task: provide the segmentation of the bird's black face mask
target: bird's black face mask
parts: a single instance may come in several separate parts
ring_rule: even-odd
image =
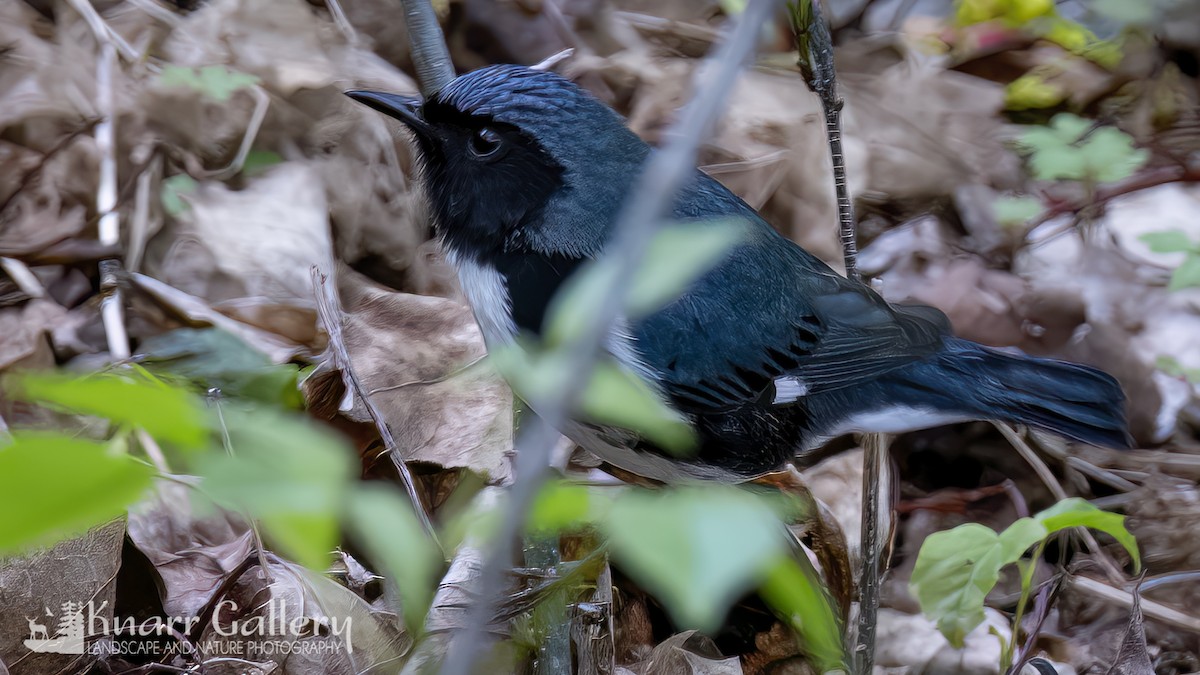
[[[438,232],[453,255],[486,258],[523,246],[524,235],[535,227],[546,204],[563,184],[563,169],[537,142],[512,125],[494,121],[490,116],[466,114],[434,98],[426,102],[416,98],[374,91],[349,91],[348,96],[404,123],[417,142],[422,178]]]

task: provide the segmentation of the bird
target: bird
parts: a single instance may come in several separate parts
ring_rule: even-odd
[[[690,454],[672,453],[630,430],[574,419],[562,432],[579,445],[618,468],[658,481],[700,480],[743,481],[793,465],[810,466],[831,439],[851,433],[898,433],[977,419],[1022,424],[1086,443],[1119,449],[1130,446],[1120,385],[1110,375],[1085,365],[1000,351],[955,336],[946,315],[932,307],[888,303],[865,283],[843,277],[817,257],[779,233],[748,204],[697,168],[675,199],[670,216],[684,227],[703,227],[717,219],[737,222],[744,230],[736,245],[674,300],[646,316],[629,320],[610,336],[606,351],[622,366],[640,377],[691,426],[696,442]],[[552,299],[568,279],[607,250],[622,206],[652,150],[612,108],[557,73],[502,63],[461,74],[425,99],[373,90],[347,90],[348,97],[401,122],[414,140],[419,178],[435,232],[456,272],[489,351],[520,342],[521,336],[541,336]]]

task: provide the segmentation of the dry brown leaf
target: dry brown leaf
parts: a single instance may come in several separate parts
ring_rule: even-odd
[[[273,664],[281,675],[310,675],[315,672],[330,675],[379,675],[396,672],[412,643],[396,614],[376,610],[360,597],[327,577],[270,555],[268,580],[259,566],[251,567],[220,600],[223,609],[203,630],[197,643],[211,646],[212,656],[231,655]],[[206,665],[205,671],[220,675],[233,675],[242,673],[242,663],[213,663]],[[264,628],[249,635],[229,633],[239,627],[257,625]]]
[[[201,184],[187,199],[190,207],[152,241],[146,259],[148,274],[174,287],[212,302],[263,296],[309,308],[314,306],[309,270],[312,265],[327,266],[333,258],[324,188],[317,172],[300,163],[287,163],[276,166],[238,192],[213,181]]]
[[[91,529],[81,537],[60,542],[51,548],[25,556],[5,559],[0,568],[0,659],[13,675],[29,675],[60,672],[84,672],[96,658],[90,654],[59,654],[31,652],[22,642],[31,636],[32,623],[44,624],[50,637],[54,636],[56,627],[67,613],[66,602],[82,607],[85,621],[92,616],[111,622],[116,594],[116,577],[120,567],[122,543],[125,531],[124,519]],[[85,622],[85,637],[88,630]]]
[[[0,370],[15,368],[41,368],[52,367],[55,361],[49,338],[56,328],[66,321],[68,311],[52,301],[39,299],[30,301],[19,307],[11,307],[0,310],[0,335],[5,336],[0,342]]]
[[[132,508],[129,515],[128,534],[133,543],[154,566],[162,581],[160,588],[162,607],[168,617],[197,617],[211,599],[227,576],[242,564],[253,551],[253,537],[247,525],[240,517],[221,511],[202,517],[195,515],[188,488],[174,483],[160,483],[157,494]]]
[[[375,286],[354,271],[341,269],[338,284],[345,315],[344,325],[346,345],[355,372],[389,425],[404,459],[475,471],[494,484],[506,483],[511,476],[512,395],[497,375],[481,368],[465,368],[485,355],[482,339],[470,309],[451,300],[398,293]],[[371,419],[358,400],[348,409],[340,401],[314,400],[316,392],[341,392],[336,384],[341,378],[328,360],[303,384],[311,407],[339,411],[353,421],[369,423]]]
[[[648,659],[641,663],[630,666],[631,670],[639,675],[742,675],[742,668],[738,657],[723,657],[710,638],[693,631],[688,631],[674,635],[656,646]]]

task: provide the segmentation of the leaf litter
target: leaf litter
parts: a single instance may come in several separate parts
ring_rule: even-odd
[[[121,60],[114,72],[120,214],[144,225],[125,242],[143,261],[125,281],[135,360],[231,396],[282,397],[295,380],[244,377],[276,363],[307,367],[302,388],[310,412],[356,440],[368,475],[379,471],[377,430],[326,357],[308,273],[311,265],[337,270],[349,357],[438,510],[453,511],[469,485],[504,485],[511,475],[512,396],[483,361],[483,341],[430,234],[407,141],[390,123],[345,101],[339,92],[354,85],[414,93],[399,16],[381,1],[348,2],[345,25],[323,6],[296,1],[213,0],[169,6],[146,0],[98,4],[100,18],[139,58]],[[849,178],[861,212],[862,264],[890,300],[930,303],[947,312],[959,333],[990,344],[1093,363],[1114,372],[1128,391],[1138,452],[1127,455],[1033,438],[1066,493],[1127,514],[1151,578],[1200,567],[1193,531],[1200,517],[1197,452],[1200,309],[1186,248],[1156,232],[1197,243],[1195,180],[1151,181],[1174,163],[1191,172],[1199,144],[1194,71],[1180,55],[1197,53],[1172,2],[1138,20],[1162,31],[1173,52],[1134,44],[1116,72],[1055,43],[1024,38],[982,47],[1012,31],[964,27],[918,3],[880,3],[911,8],[892,34],[838,30]],[[89,25],[68,6],[10,1],[0,9],[0,255],[10,261],[0,278],[0,370],[97,366],[106,360],[99,311],[96,235],[99,150],[94,138],[98,50]],[[0,600],[0,663],[14,674],[88,663],[25,653],[7,637],[27,634],[26,620],[70,598],[152,598],[159,613],[206,613],[221,599],[246,600],[244,620],[277,598],[322,641],[319,616],[352,615],[363,627],[361,660],[254,657],[253,672],[393,672],[406,661],[413,640],[385,593],[364,591],[387,563],[342,552],[340,584],[259,549],[247,522],[225,510],[197,513],[181,484],[162,483],[120,522],[1,566]],[[498,59],[534,63],[568,45],[578,54],[560,67],[628,115],[633,129],[653,142],[687,96],[688,75],[719,33],[718,3],[604,1],[533,5],[479,33],[480,2],[451,2],[446,28],[455,61],[473,67]],[[980,626],[955,650],[919,612],[906,586],[920,542],[932,532],[975,520],[997,531],[1054,501],[1041,480],[988,427],[965,425],[904,436],[896,445],[895,548],[880,626],[878,662],[893,672],[997,672],[999,640]],[[701,154],[707,170],[743,196],[781,231],[839,267],[835,211],[819,111],[780,40],[740,82],[726,114]],[[670,620],[655,597],[626,575],[621,556],[590,572],[571,620],[576,634],[596,637],[582,672],[722,674],[784,672],[806,667],[804,650],[753,594],[738,600],[720,628],[703,637]],[[1094,565],[1120,548],[1104,538],[1105,551],[1074,550],[1068,570],[1089,583],[1069,584],[1034,646],[1063,672],[1182,672],[1199,668],[1194,638],[1163,618],[1190,616],[1200,599],[1194,584],[1145,591],[1146,616],[1104,598],[1120,589]],[[824,507],[824,528],[849,534],[835,556],[808,551],[826,576],[838,559],[852,560],[858,525],[858,455],[848,452],[806,472],[804,481]],[[427,626],[452,632],[470,579],[470,542],[435,598]],[[1011,582],[1005,576],[987,598],[986,625],[1011,640]],[[63,418],[0,394],[5,427],[63,424]],[[141,560],[154,574],[128,587],[114,580]],[[580,561],[596,553],[582,538],[563,543]],[[246,355],[237,369],[219,361],[232,351]],[[509,25],[543,37],[516,41]],[[891,10],[870,8],[863,27]],[[810,523],[797,550],[813,544]],[[429,656],[418,647],[410,667]]]

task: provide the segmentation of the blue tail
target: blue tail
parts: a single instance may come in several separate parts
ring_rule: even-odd
[[[936,358],[895,373],[899,378],[923,390],[926,397],[935,392],[942,394],[939,407],[980,418],[1024,424],[1086,443],[1110,448],[1130,448],[1132,443],[1124,413],[1124,395],[1116,380],[1104,372],[1087,366],[1057,360],[1011,355],[959,338],[946,339],[945,348]],[[970,387],[956,386],[968,382]]]

